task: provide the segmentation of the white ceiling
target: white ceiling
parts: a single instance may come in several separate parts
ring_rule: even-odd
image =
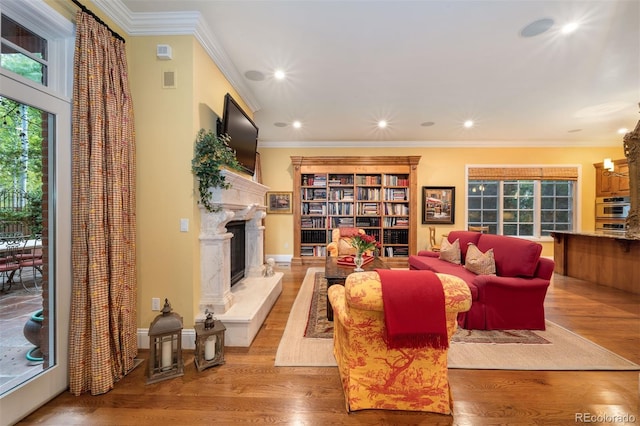
[[[621,126],[632,130],[639,119],[640,83],[640,2],[636,0],[519,0],[329,1],[115,0],[93,1],[130,34],[178,34],[171,25],[151,25],[187,16],[198,20],[200,39],[228,63],[222,69],[253,109],[261,144],[340,145],[331,141],[363,141],[368,143],[443,145],[465,142],[493,145],[516,143],[531,146],[576,145],[585,146],[622,144],[622,135],[615,133]],[[529,24],[545,17],[556,22],[549,30],[535,37],[523,37],[520,33]],[[560,26],[573,20],[580,24],[577,32],[562,36]],[[246,78],[246,71],[259,71],[265,75],[263,82]],[[285,81],[276,81],[271,73],[279,67],[287,72]],[[387,119],[389,126],[382,131],[375,126],[378,120]],[[466,130],[461,124],[470,118],[476,126]],[[295,119],[303,123],[299,130],[290,125]],[[199,14],[179,14],[196,10]],[[273,123],[287,123],[285,128]]]

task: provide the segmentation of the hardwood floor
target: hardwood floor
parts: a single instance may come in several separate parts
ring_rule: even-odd
[[[454,402],[454,416],[425,413],[368,410],[347,414],[336,368],[274,367],[275,353],[286,323],[289,311],[304,277],[306,267],[277,268],[284,271],[283,291],[250,348],[225,348],[226,364],[198,373],[193,364],[192,353],[185,353],[185,377],[145,386],[145,363],[117,384],[111,392],[100,396],[62,394],[23,420],[20,424],[86,425],[136,425],[169,424],[186,425],[260,423],[277,423],[303,425],[350,424],[509,425],[557,425],[581,423],[575,417],[605,416],[603,424],[627,424],[614,416],[628,416],[628,424],[639,424],[638,401],[639,372],[574,372],[449,370]],[[635,362],[640,363],[640,296],[555,275],[546,300],[547,318]]]

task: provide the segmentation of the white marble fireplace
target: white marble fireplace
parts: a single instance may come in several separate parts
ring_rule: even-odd
[[[200,293],[196,321],[204,320],[206,310],[212,311],[217,319],[221,320],[226,327],[225,338],[225,346],[249,346],[282,290],[282,272],[277,272],[271,277],[263,277],[264,263],[263,245],[264,241],[264,232],[263,219],[266,215],[265,197],[268,187],[260,184],[229,171],[223,171],[226,181],[232,184],[230,189],[212,189],[212,204],[220,209],[212,214],[201,207],[200,252]],[[230,241],[232,236],[224,226],[231,221],[245,221],[245,277],[232,287],[231,282],[231,266]]]

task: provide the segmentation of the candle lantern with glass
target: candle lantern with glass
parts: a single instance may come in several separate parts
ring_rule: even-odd
[[[173,313],[168,299],[165,299],[165,303],[161,314],[156,317],[150,325],[148,334],[150,339],[149,347],[150,353],[148,364],[148,373],[147,384],[156,382],[181,376],[184,374],[184,365],[182,357],[182,350],[181,346],[183,322],[182,318],[178,313]]]
[[[206,317],[205,321],[196,323],[194,327],[196,335],[194,362],[198,371],[217,365],[224,364],[224,333],[226,328],[221,321],[215,319],[212,313],[207,310],[205,310]]]

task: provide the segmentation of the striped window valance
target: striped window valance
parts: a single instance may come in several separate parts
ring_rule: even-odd
[[[574,180],[578,180],[578,168],[569,166],[562,167],[546,166],[540,166],[538,167],[470,167],[468,170],[468,176],[469,180]]]

